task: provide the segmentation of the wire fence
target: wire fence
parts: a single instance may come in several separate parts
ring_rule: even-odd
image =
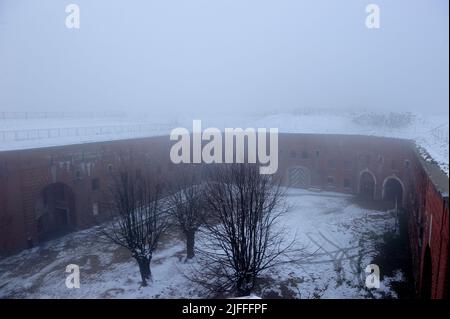
[[[90,118],[123,118],[127,114],[123,112],[8,112],[2,111],[4,112],[0,112],[0,120],[21,119],[53,119]]]
[[[443,124],[431,130],[431,133],[436,140],[440,142],[447,143],[448,145],[449,141],[449,125],[447,124]]]
[[[139,124],[137,125],[118,125],[98,126],[78,127],[31,129],[9,130],[0,130],[0,141],[7,142],[50,139],[53,138],[76,137],[91,137],[109,135],[127,135],[131,136],[168,132],[173,128],[170,124]]]

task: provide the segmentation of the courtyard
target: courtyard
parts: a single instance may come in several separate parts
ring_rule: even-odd
[[[285,195],[289,209],[277,227],[284,227],[287,238],[293,241],[292,253],[284,262],[262,274],[254,293],[259,298],[299,298],[303,299],[320,298],[402,298],[401,293],[408,284],[407,270],[393,247],[400,236],[398,220],[395,212],[382,210],[360,204],[353,195],[298,189],[287,189]],[[147,287],[141,287],[141,280],[137,264],[128,251],[102,239],[100,230],[108,224],[103,224],[46,242],[39,246],[0,260],[0,298],[184,298],[231,297],[218,295],[207,295],[204,290],[189,279],[190,273],[196,267],[196,259],[185,263],[185,246],[182,236],[174,230],[166,234],[151,263],[153,280]],[[371,264],[378,264],[380,271],[380,288],[368,289],[365,284],[366,277],[365,268]],[[80,266],[80,288],[68,289],[66,285],[66,268],[70,263]],[[204,239],[199,233],[198,243]]]

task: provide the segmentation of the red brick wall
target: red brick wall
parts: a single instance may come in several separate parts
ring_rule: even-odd
[[[137,169],[146,170],[163,180],[171,179],[175,174],[175,170],[169,161],[169,139],[165,137],[155,137],[155,138],[118,141],[16,151],[0,153],[1,170],[0,181],[0,221],[5,221],[0,224],[0,255],[8,254],[27,247],[29,237],[35,245],[38,241],[35,211],[35,206],[44,188],[53,183],[63,183],[71,189],[75,198],[74,224],[78,230],[92,225],[96,222],[92,212],[93,203],[98,203],[100,208],[100,215],[108,200],[109,191],[108,186],[111,181],[111,176],[108,166],[112,165],[113,170],[120,166],[120,157],[131,157]],[[95,177],[99,180],[100,190],[92,190],[92,181]],[[107,218],[108,213],[103,210],[103,217]]]
[[[308,168],[311,173],[311,186],[334,191],[350,193],[357,193],[360,174],[364,171],[369,171],[375,176],[376,182],[375,198],[380,200],[382,196],[383,182],[390,177],[398,177],[404,184],[405,188],[404,192],[408,193],[410,169],[405,163],[413,160],[411,149],[412,143],[404,140],[362,136],[335,135],[281,134],[279,145],[280,158],[279,173],[285,175],[289,167],[300,166]],[[328,176],[333,176],[335,181],[333,186],[327,186],[326,180]],[[344,179],[349,179],[351,183],[350,188],[344,188]],[[302,154],[305,150],[309,155],[307,159],[303,159]],[[330,160],[334,161],[335,167],[331,168],[329,164]],[[345,162],[351,162],[350,168],[346,167]],[[295,151],[297,156],[292,157],[291,151]],[[393,161],[396,166],[391,166]]]
[[[409,183],[413,188],[408,197],[409,226],[410,244],[413,261],[413,270],[416,283],[417,295],[421,296],[426,273],[424,273],[425,255],[428,246],[431,253],[431,298],[445,298],[448,293],[448,289],[447,285],[449,272],[448,269],[448,241],[449,237],[448,204],[448,196],[446,200],[431,179],[430,174],[426,169],[426,163],[416,154],[412,166],[412,172]]]
[[[448,204],[442,198],[440,194],[436,190],[433,184],[428,183],[426,190],[425,217],[425,228],[423,241],[423,245],[421,253],[422,257],[421,267],[422,271],[420,277],[422,285],[424,276],[423,269],[423,263],[426,246],[430,246],[432,267],[431,270],[432,285],[431,298],[443,298],[447,293],[448,288],[445,284],[448,279],[448,246],[449,232],[448,209]]]

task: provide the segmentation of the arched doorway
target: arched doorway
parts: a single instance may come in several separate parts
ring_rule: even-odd
[[[74,211],[75,203],[73,191],[66,185],[62,183],[55,183],[47,186],[43,189],[36,203],[36,219],[38,238],[40,242],[60,236],[69,232],[74,229],[75,222]]]
[[[366,170],[366,171],[361,172],[359,182],[359,196],[364,199],[372,200],[375,198],[376,184],[375,176],[370,171]]]
[[[295,166],[297,167],[292,167],[288,169],[288,184],[290,187],[303,188],[309,188],[311,184],[311,180],[310,173],[309,169],[299,166]]]
[[[382,199],[386,202],[393,208],[393,207],[397,207],[401,208],[403,203],[403,196],[404,192],[403,190],[403,186],[401,182],[398,178],[394,177],[389,177],[387,178],[386,178],[383,184]]]
[[[423,263],[422,271],[421,290],[421,294],[420,294],[422,299],[431,299],[432,295],[432,264],[430,247],[428,246],[427,245],[425,252]]]

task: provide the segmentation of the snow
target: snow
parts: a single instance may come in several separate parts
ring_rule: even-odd
[[[120,118],[63,118],[59,119],[55,118],[33,119],[6,119],[0,120],[0,151],[28,149],[35,148],[87,143],[143,137],[154,136],[168,134],[172,128],[177,126],[165,119],[157,118],[159,119],[143,117],[141,118],[135,116],[129,117],[125,116]]]
[[[327,134],[343,134],[375,136],[407,139],[415,141],[417,145],[428,153],[432,160],[436,162],[445,173],[449,176],[449,119],[448,114],[442,116],[404,113],[405,117],[410,118],[410,122],[406,123],[401,122],[397,126],[394,121],[381,126],[379,122],[372,123],[368,121],[360,123],[356,120],[365,115],[377,115],[376,120],[383,115],[389,120],[389,113],[368,113],[351,111],[335,112],[323,112],[319,110],[296,113],[277,113],[259,117],[239,118],[222,116],[218,118],[210,118],[204,121],[204,127],[211,126],[220,128],[231,127],[278,128],[280,133],[304,133]],[[188,120],[183,120],[184,125],[188,128],[193,124]],[[236,122],[240,125],[236,127]]]
[[[392,276],[385,276],[380,264],[381,284],[379,289],[368,290],[364,287],[365,269],[379,252],[379,245],[384,244],[384,234],[395,232],[395,218],[390,213],[365,209],[355,204],[352,196],[329,192],[319,193],[305,190],[291,189],[286,192],[286,200],[290,210],[282,219],[279,227],[285,227],[287,235],[294,239],[296,251],[304,250],[298,255],[290,257],[299,261],[279,265],[262,275],[262,283],[254,295],[264,298],[273,297],[296,298],[394,298],[398,297],[392,287],[392,283],[404,281],[404,276],[400,268]],[[185,245],[176,233],[171,238],[164,238],[152,261],[153,280],[148,287],[141,287],[138,266],[126,250],[99,239],[100,225],[89,229],[73,233],[10,257],[0,260],[0,298],[201,298],[206,296],[203,290],[187,279],[189,273],[197,264],[195,259],[185,264]],[[80,265],[81,285],[80,289],[68,289],[65,285],[66,274],[65,269],[68,264]]]
[[[406,113],[402,114],[390,113],[373,113],[349,111],[338,111],[305,110],[296,112],[259,115],[212,115],[199,116],[194,118],[180,115],[169,116],[129,115],[118,117],[73,118],[11,119],[0,119],[0,150],[14,150],[114,140],[163,135],[169,134],[171,130],[177,127],[184,127],[192,129],[192,119],[201,119],[203,128],[216,127],[221,129],[228,127],[278,128],[279,132],[290,133],[347,134],[369,135],[409,139],[416,141],[417,145],[428,153],[432,160],[436,162],[447,175],[449,174],[449,124],[448,115],[440,116]],[[395,114],[401,119],[398,123],[392,120],[390,115]],[[381,122],[384,118],[386,123]]]

